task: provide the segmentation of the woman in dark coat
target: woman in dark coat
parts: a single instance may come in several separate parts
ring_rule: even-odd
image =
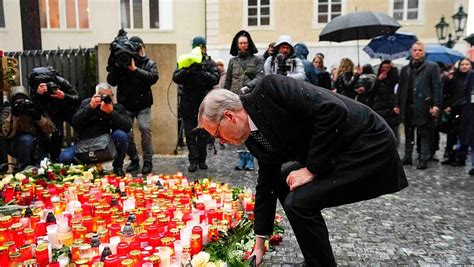
[[[318,54],[313,58],[312,62],[314,67],[316,71],[317,83],[318,86],[330,90],[332,89],[332,81],[331,77],[329,73],[324,65],[324,58],[319,54]]]
[[[348,97],[355,100],[356,96],[355,85],[358,81],[360,73],[358,71],[354,71],[354,65],[352,61],[348,58],[341,59],[339,67],[337,71],[337,78],[334,84],[334,86],[337,92],[338,93]]]
[[[384,60],[380,65],[378,73],[377,78],[374,85],[372,90],[373,102],[372,109],[384,118],[395,134],[398,142],[399,138],[398,130],[398,126],[400,123],[400,116],[393,111],[395,104],[395,86],[398,84],[399,80],[398,70],[394,67],[393,68],[390,60]]]
[[[249,33],[244,30],[240,30],[235,36],[231,45],[230,54],[234,56],[229,62],[225,81],[224,88],[229,90],[239,95],[245,94],[253,90],[254,88],[261,80],[265,76],[264,71],[264,62],[262,58],[255,55],[258,51]],[[252,171],[255,169],[253,156],[243,145],[240,146],[238,151],[239,159],[235,167],[235,170],[247,170]]]
[[[453,166],[465,166],[466,152],[456,153],[454,149],[458,142],[460,131],[460,117],[467,100],[465,96],[464,87],[467,76],[471,68],[471,62],[467,59],[462,59],[459,63],[453,77],[445,82],[444,89],[444,105],[443,112],[440,117],[441,118],[439,130],[447,133],[446,152],[445,154],[448,155],[448,159],[442,162],[442,164],[450,164]]]
[[[474,175],[474,72],[472,69],[466,79],[464,94],[465,92],[465,99],[467,104],[464,106],[463,111],[461,118],[461,124],[460,141],[461,145],[460,154],[463,150],[465,154],[469,145],[471,152],[471,169],[469,172],[470,175]]]

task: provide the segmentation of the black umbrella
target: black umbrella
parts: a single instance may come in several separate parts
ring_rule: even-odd
[[[466,41],[472,46],[474,45],[474,33],[471,34],[463,39]]]
[[[401,25],[393,18],[383,13],[364,11],[351,13],[337,17],[330,21],[324,28],[319,36],[319,41],[328,41],[341,42],[353,40],[368,39],[381,35],[394,33]],[[359,48],[358,51],[358,58],[359,56]]]

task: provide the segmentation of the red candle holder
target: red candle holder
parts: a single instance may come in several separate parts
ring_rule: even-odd
[[[194,226],[192,229],[192,234],[196,234],[199,235],[199,236],[202,241],[202,231],[203,231],[201,226]]]
[[[8,264],[9,256],[9,252],[8,248],[4,246],[0,246],[0,266],[8,266],[9,262]]]
[[[191,244],[190,242],[191,250],[191,254],[192,256],[198,253],[202,250],[202,241],[201,237],[197,234],[192,234],[191,237]]]
[[[48,246],[46,243],[42,243],[36,247],[35,254],[36,260],[39,267],[46,267],[49,262],[48,250]]]
[[[130,251],[130,247],[129,247],[128,243],[124,242],[120,242],[117,246],[117,255],[121,256],[122,255],[128,255],[129,251]]]

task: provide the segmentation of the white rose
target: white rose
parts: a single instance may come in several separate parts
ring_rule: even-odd
[[[45,173],[44,169],[43,168],[39,168],[37,172],[37,175],[44,175]]]
[[[210,258],[210,256],[208,253],[204,252],[200,252],[194,256],[191,261],[192,266],[195,267],[204,267],[208,262]]]
[[[205,265],[205,267],[216,267],[216,264],[212,262],[207,262]]]
[[[2,181],[4,184],[9,184],[11,180],[13,177],[13,175],[11,174],[9,174],[5,176]]]
[[[16,173],[15,175],[15,179],[21,181],[27,177],[23,174],[21,173]]]

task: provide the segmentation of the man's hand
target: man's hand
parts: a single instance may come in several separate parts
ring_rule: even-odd
[[[104,103],[106,102],[101,102],[100,107],[100,109],[106,113],[110,114],[111,112],[112,114],[113,109],[113,105],[112,103],[108,104]]]
[[[91,98],[90,105],[92,108],[93,109],[97,108],[97,106],[101,104],[102,101],[100,96],[99,95],[95,95]]]
[[[439,109],[437,106],[432,106],[434,107],[430,108],[430,111],[429,111],[433,117],[436,117],[438,115]]]
[[[449,113],[451,112],[451,106],[450,108],[449,106],[445,108],[444,111],[444,112]]]
[[[393,110],[398,116],[400,113],[400,108],[398,107],[394,107]]]
[[[57,91],[56,89],[52,95],[51,93],[51,97],[62,100],[63,98],[64,100],[65,94],[65,93],[59,89],[57,89]]]
[[[132,58],[129,66],[128,67],[129,70],[131,71],[135,71],[137,68],[135,64],[135,62],[133,58]]]
[[[356,89],[355,90],[356,93],[359,94],[363,94],[365,92],[365,88],[361,86],[362,87],[360,87]]]
[[[48,88],[47,90],[47,84],[45,83],[40,83],[37,88],[37,93],[40,95],[42,95],[47,92]]]
[[[287,183],[290,188],[290,191],[292,191],[298,187],[307,183],[313,180],[315,176],[316,175],[312,173],[305,167],[291,172],[290,173],[286,180]]]
[[[254,255],[256,256],[256,266],[257,266],[261,265],[263,261],[263,257],[265,253],[265,239],[264,239],[260,237],[254,237],[256,238],[255,242],[255,246],[250,257]]]

